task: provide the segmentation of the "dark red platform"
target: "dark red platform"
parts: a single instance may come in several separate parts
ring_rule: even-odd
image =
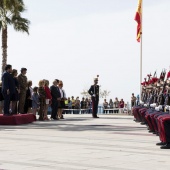
[[[36,121],[36,118],[34,114],[20,114],[9,116],[5,116],[2,114],[0,114],[0,125],[15,125],[28,124],[33,122]]]

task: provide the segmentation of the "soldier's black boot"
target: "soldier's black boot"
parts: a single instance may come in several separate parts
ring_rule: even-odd
[[[167,144],[160,147],[160,149],[170,149],[170,143],[167,143]]]
[[[158,146],[166,145],[166,143],[160,142],[155,144]]]

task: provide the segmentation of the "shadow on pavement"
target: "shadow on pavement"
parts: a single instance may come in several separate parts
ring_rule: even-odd
[[[58,131],[99,131],[116,132],[128,132],[141,131],[146,130],[146,127],[144,126],[139,126],[138,128],[138,125],[134,126],[130,125],[128,127],[127,121],[123,126],[123,123],[117,124],[119,123],[112,124],[109,122],[107,123],[106,121],[103,125],[100,121],[103,119],[120,119],[129,120],[133,118],[115,117],[112,118],[108,117],[101,117],[97,123],[92,120],[95,120],[89,117],[85,118],[75,117],[73,118],[67,118],[63,120],[55,121],[38,121],[34,123],[26,125],[14,126],[0,126],[0,132],[1,130],[6,131],[13,131],[17,129],[44,129]]]

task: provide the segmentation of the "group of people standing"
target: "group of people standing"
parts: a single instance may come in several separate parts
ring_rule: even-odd
[[[0,100],[1,100],[1,105],[2,107],[2,102],[4,99],[3,109],[4,115],[8,115],[15,114],[18,112],[20,113],[24,113],[25,102],[27,90],[27,77],[25,76],[26,74],[27,69],[26,68],[22,68],[21,70],[21,74],[18,75],[18,73],[16,69],[12,69],[12,65],[8,65],[5,67],[5,71],[2,76],[1,92],[2,92]]]
[[[131,105],[132,109],[134,106],[138,106],[140,101],[139,95],[135,96],[133,92],[132,94],[131,99]]]
[[[79,96],[78,98],[77,96],[75,100],[73,95],[71,98],[69,96],[68,99],[65,100],[65,111],[66,115],[68,113],[79,114],[81,109],[81,113],[91,113],[92,107],[92,102],[90,98],[84,98],[84,96],[80,102]]]
[[[52,111],[51,118],[55,120],[62,119],[63,119],[62,110],[64,107],[64,102],[66,98],[66,96],[65,92],[62,88],[63,86],[63,82],[57,79],[53,81],[53,85],[49,88],[49,81],[47,80],[40,80],[39,83],[39,87],[36,87],[32,88],[32,81],[27,81],[26,72],[27,74],[27,69],[25,68],[21,68],[21,72],[18,76],[18,73],[16,69],[12,69],[12,65],[6,65],[5,70],[2,76],[1,91],[0,99],[2,108],[1,111],[3,110],[3,114],[7,116],[20,113],[20,114],[33,113],[36,115],[37,110],[39,115],[39,120],[49,120],[47,114],[48,109],[49,105],[51,105]],[[3,106],[2,104],[3,101]]]
[[[17,69],[12,69],[12,65],[6,65],[5,70],[2,76],[2,81],[0,85],[1,91],[0,96],[0,100],[1,112],[6,116],[17,114],[21,114],[32,113],[36,115],[37,111],[39,115],[39,120],[49,120],[47,115],[49,106],[51,106],[51,119],[56,120],[60,119],[64,119],[63,116],[63,110],[66,110],[65,113],[69,113],[70,110],[73,110],[73,113],[79,113],[81,108],[81,113],[89,113],[94,112],[93,117],[96,118],[97,116],[98,101],[99,99],[99,87],[96,83],[96,88],[93,95],[91,94],[94,89],[89,90],[89,94],[92,95],[90,99],[86,98],[82,98],[82,101],[80,101],[78,96],[75,100],[73,96],[67,98],[64,90],[63,89],[63,81],[56,79],[53,81],[53,85],[49,88],[49,81],[44,79],[39,81],[38,87],[36,86],[32,89],[32,81],[28,81],[26,76],[27,70],[26,68],[21,68],[21,73],[18,75]],[[93,100],[97,105],[96,107]]]
[[[4,115],[9,116],[15,114],[21,114],[32,113],[36,115],[37,111],[39,115],[39,120],[49,120],[47,115],[49,106],[51,106],[51,119],[56,120],[60,119],[64,119],[62,112],[69,113],[73,111],[74,114],[79,114],[81,109],[81,113],[92,113],[93,118],[98,118],[97,114],[98,110],[99,97],[99,93],[98,78],[94,78],[94,83],[88,91],[89,95],[91,96],[90,99],[83,97],[81,101],[80,101],[78,96],[75,100],[74,96],[67,98],[64,90],[63,89],[63,81],[56,79],[53,81],[53,85],[49,88],[49,81],[44,79],[39,81],[38,87],[36,86],[32,89],[32,81],[28,81],[26,76],[27,70],[26,68],[21,68],[21,73],[18,75],[17,69],[12,69],[12,65],[6,65],[5,70],[2,76],[2,83],[0,86],[1,90],[0,97],[0,102],[1,100],[0,106],[4,106],[2,107],[1,114],[3,109],[3,111]],[[109,104],[105,99],[103,104],[104,110],[108,108],[112,109],[117,108],[117,110],[114,110],[115,113],[118,113],[119,108],[124,108],[125,104],[122,98],[120,101],[116,97],[114,103],[111,98]],[[109,111],[113,113],[113,110]]]
[[[112,112],[117,113],[119,112],[119,109],[123,109],[126,105],[123,99],[122,99],[119,101],[117,97],[116,97],[114,101],[111,99],[110,100],[108,103],[106,99],[104,99],[103,106],[103,113],[107,113],[108,110],[109,112],[110,113],[114,113]]]

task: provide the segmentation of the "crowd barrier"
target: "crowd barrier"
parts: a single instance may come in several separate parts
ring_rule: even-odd
[[[130,110],[126,110],[126,112],[124,109],[120,108],[104,109],[103,107],[99,107],[98,110],[98,114],[111,114],[118,113],[116,114],[126,113],[130,113]],[[92,108],[88,108],[90,109],[63,109],[63,113],[66,114],[91,114],[92,112]],[[51,114],[51,106],[48,110],[48,114]]]

